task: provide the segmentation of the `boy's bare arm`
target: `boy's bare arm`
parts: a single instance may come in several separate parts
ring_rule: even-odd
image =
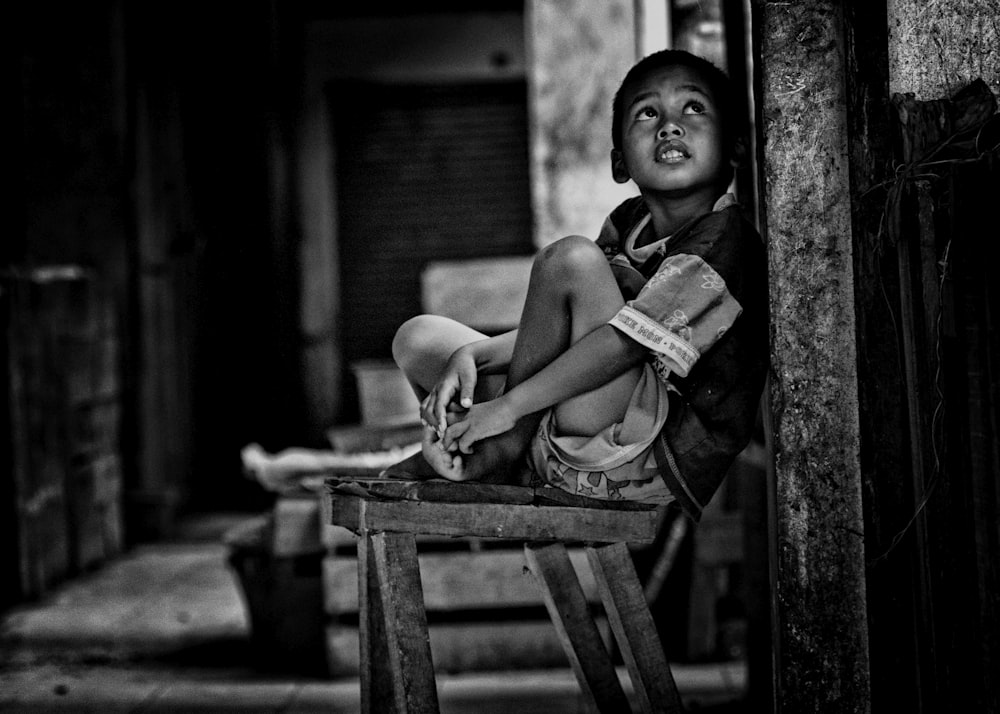
[[[584,337],[539,372],[496,399],[472,407],[469,412],[449,427],[444,440],[445,449],[457,443],[460,450],[469,453],[474,442],[508,431],[522,417],[549,407],[602,386],[643,361],[648,354],[648,350],[610,325],[603,325]]]
[[[477,372],[481,374],[505,374],[511,361],[518,332],[516,329],[505,333],[476,342],[470,344],[466,347],[471,350],[476,363]]]
[[[443,435],[446,424],[446,414],[452,401],[458,401],[464,409],[471,406],[478,375],[505,374],[510,363],[517,335],[517,329],[509,332],[465,345],[452,354],[437,384],[431,389],[421,405],[421,418],[437,431],[439,438]]]

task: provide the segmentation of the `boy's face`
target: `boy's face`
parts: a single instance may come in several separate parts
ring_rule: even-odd
[[[714,200],[730,174],[731,163],[723,141],[722,118],[719,112],[719,106],[708,85],[697,70],[683,66],[672,66],[655,70],[626,87],[622,99],[622,149],[612,151],[612,169],[615,180],[622,184],[631,178],[644,194],[659,194],[665,197],[686,197],[704,193],[707,200]]]

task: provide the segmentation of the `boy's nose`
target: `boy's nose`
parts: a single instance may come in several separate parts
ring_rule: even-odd
[[[684,133],[683,127],[675,121],[669,120],[662,125],[657,133],[657,139],[664,139],[671,136],[682,136]]]

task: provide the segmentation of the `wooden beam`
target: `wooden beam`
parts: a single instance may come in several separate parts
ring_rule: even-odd
[[[620,511],[558,506],[554,507],[502,504],[460,504],[408,501],[374,501],[348,495],[335,495],[331,500],[331,523],[359,532],[377,530],[435,535],[485,537],[542,541],[559,540],[568,541],[650,543],[655,539],[660,511]]]
[[[756,0],[760,38],[760,101],[766,210],[765,233],[769,251],[772,336],[771,414],[775,477],[774,643],[777,651],[776,700],[778,711],[869,711],[870,687],[859,450],[859,431],[848,147],[844,24],[841,4],[827,0],[810,3],[773,3]]]
[[[586,550],[612,629],[633,683],[633,687],[643,712],[667,714],[684,712],[683,707],[652,616],[648,608],[627,546],[623,542],[595,547],[588,546]]]
[[[626,712],[630,710],[630,705],[619,680],[613,663],[593,619],[590,615],[584,594],[562,543],[543,544],[533,543],[525,545],[525,555],[530,569],[538,580],[548,611],[589,706],[593,711]]]
[[[378,533],[365,535],[359,543],[359,587],[362,622],[367,622],[367,627],[360,628],[362,635],[360,642],[362,710],[368,712],[430,713],[438,711],[438,702],[414,538],[411,534]]]

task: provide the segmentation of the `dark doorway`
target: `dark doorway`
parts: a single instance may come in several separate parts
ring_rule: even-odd
[[[340,83],[331,86],[330,99],[335,131],[339,250],[342,281],[342,329],[345,364],[371,359],[389,359],[392,335],[402,321],[420,312],[420,273],[427,261],[530,254],[533,250],[528,158],[527,91],[524,81],[426,86],[408,86],[365,83]],[[353,392],[353,378],[345,374],[345,396]]]

